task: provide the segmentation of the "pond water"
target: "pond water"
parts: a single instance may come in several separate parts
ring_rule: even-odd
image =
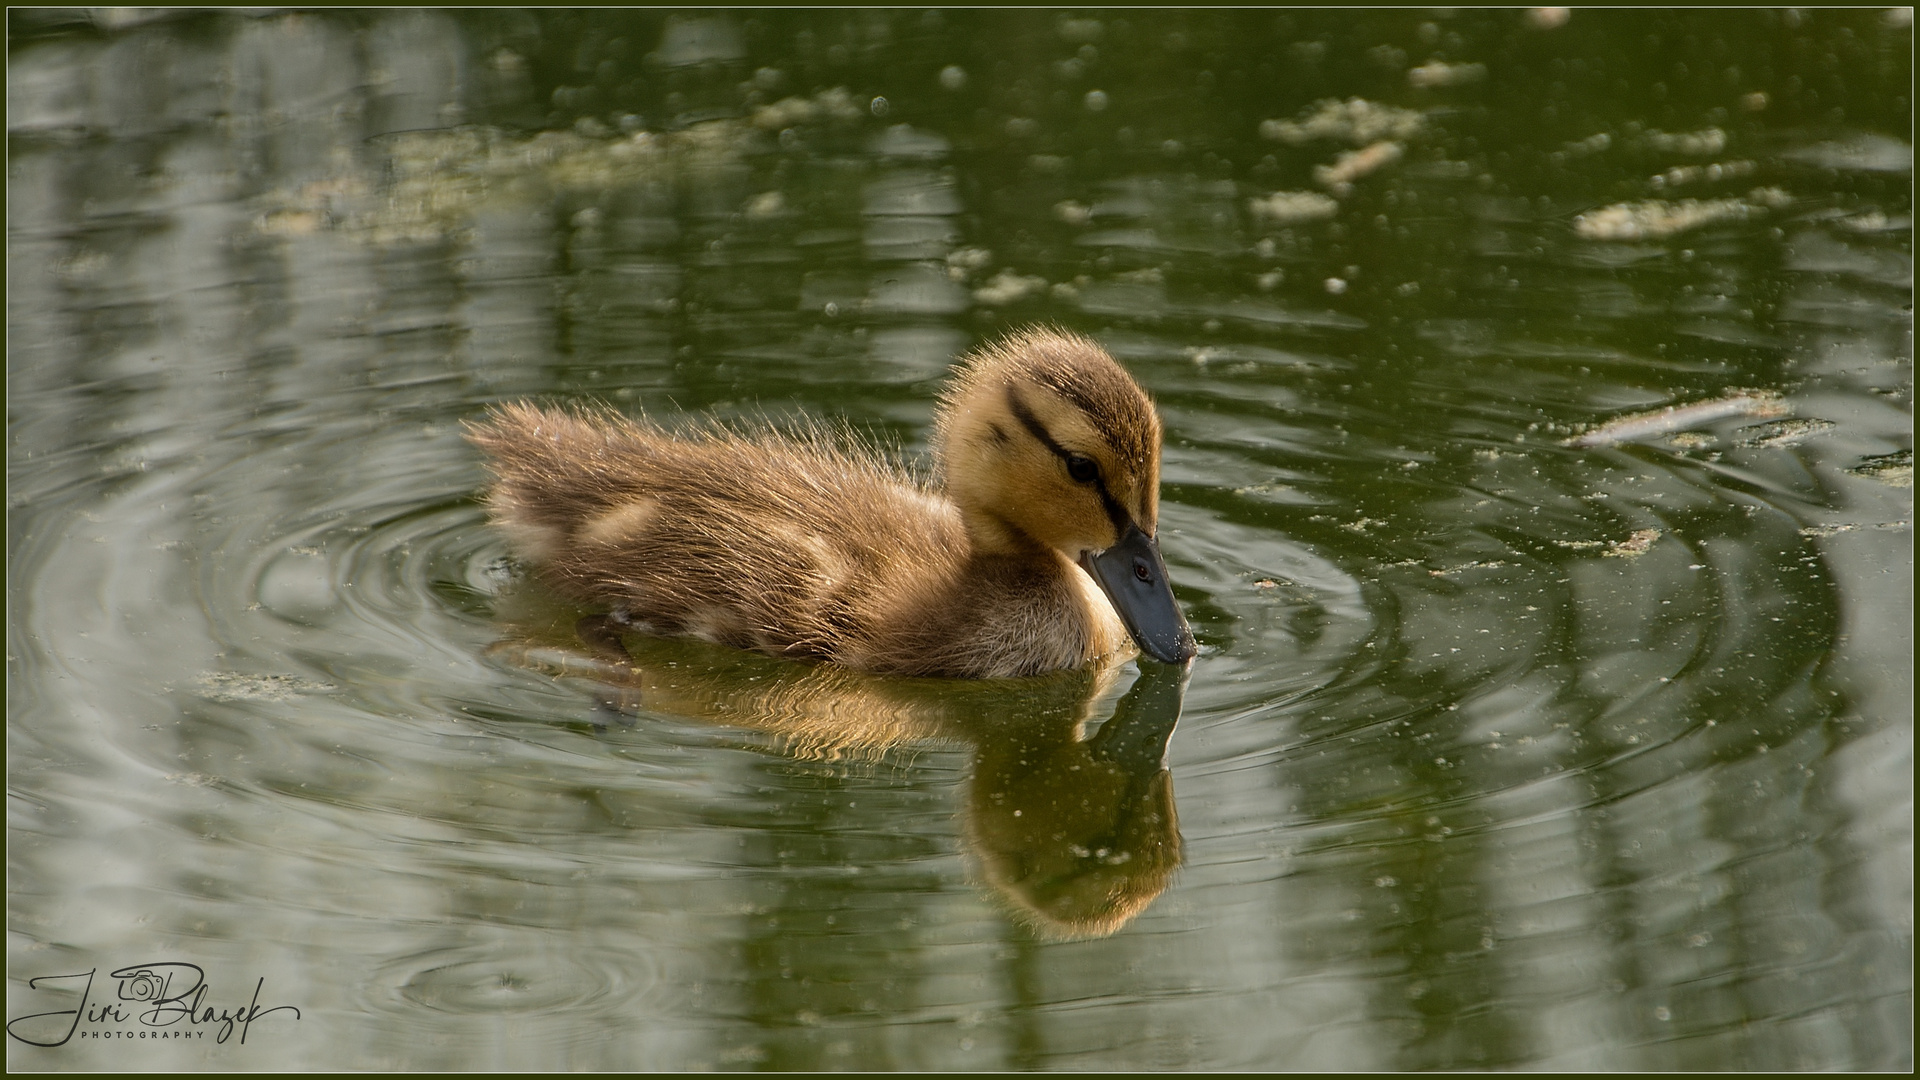
[[[23,1069],[1907,1069],[1912,1068],[1911,11],[561,11],[95,12],[55,8],[8,13],[8,1066]],[[634,670],[596,665],[483,519],[483,466],[459,426],[506,399],[598,400],[656,416],[824,414],[924,461],[933,398],[953,357],[1007,330],[1044,321],[1096,336],[1154,395],[1166,424],[1161,543],[1202,651],[1187,675],[1148,662],[1005,684],[871,679],[689,643],[633,641]]]

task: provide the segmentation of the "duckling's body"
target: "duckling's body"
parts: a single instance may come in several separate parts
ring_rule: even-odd
[[[498,408],[470,437],[493,458],[492,518],[551,586],[581,601],[610,604],[617,624],[882,673],[984,677],[1025,675],[1073,667],[1127,650],[1130,625],[1083,568],[1132,536],[1128,573],[1157,574],[1174,629],[1158,625],[1153,649],[1183,662],[1193,651],[1151,539],[1157,507],[1159,425],[1149,400],[1123,371],[1091,341],[1053,332],[1034,332],[969,358],[943,400],[935,436],[944,485],[930,488],[878,456],[824,431],[735,433],[712,425],[683,436],[605,411],[557,411],[519,404]]]

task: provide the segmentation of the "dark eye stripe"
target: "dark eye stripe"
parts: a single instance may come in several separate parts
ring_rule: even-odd
[[[1070,473],[1072,459],[1081,456],[1068,451],[1055,440],[1028,407],[1014,386],[1008,385],[1006,392],[1009,409],[1029,433],[1069,465]],[[1113,495],[1096,471],[1092,485],[1100,496],[1104,509],[1115,529],[1117,537],[1124,535],[1132,520],[1131,516]]]

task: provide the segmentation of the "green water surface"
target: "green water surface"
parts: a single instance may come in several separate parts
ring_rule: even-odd
[[[9,1067],[38,1070],[709,1069],[1908,1069],[1912,1067],[1912,10],[231,10],[13,9],[8,50],[7,618]],[[1189,676],[1139,664],[999,685],[870,679],[683,642],[633,642],[636,670],[599,668],[484,521],[481,462],[458,426],[505,399],[596,400],[657,416],[834,416],[924,466],[933,401],[954,356],[1034,322],[1095,336],[1155,397],[1166,427],[1160,542],[1202,650]],[[221,1040],[218,1022],[148,1014],[165,963],[197,966],[214,1010],[287,1005]]]

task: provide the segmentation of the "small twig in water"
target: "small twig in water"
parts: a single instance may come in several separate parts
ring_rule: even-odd
[[[1562,445],[1577,448],[1590,448],[1643,440],[1733,416],[1746,415],[1766,417],[1784,416],[1790,409],[1780,394],[1768,391],[1739,391],[1721,398],[1620,417],[1577,436],[1564,440]]]

